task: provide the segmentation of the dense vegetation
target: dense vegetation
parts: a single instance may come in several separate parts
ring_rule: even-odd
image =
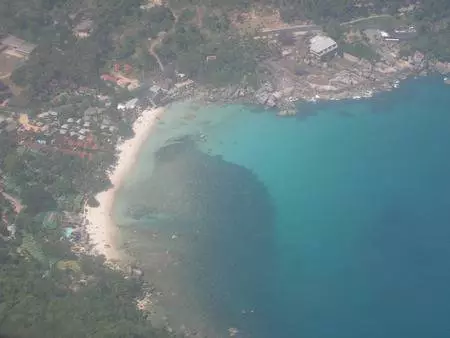
[[[101,258],[83,257],[70,268],[63,270],[56,268],[57,263],[47,264],[38,261],[31,255],[18,254],[17,250],[23,249],[41,251],[47,254],[56,252],[66,260],[76,258],[71,256],[67,247],[60,243],[59,248],[54,245],[58,240],[54,235],[42,233],[37,236],[38,240],[31,240],[23,235],[12,243],[0,239],[0,333],[11,337],[30,338],[50,337],[61,338],[97,337],[102,338],[123,337],[138,338],[167,337],[166,333],[154,329],[137,308],[133,299],[139,296],[141,288],[139,282],[133,279],[124,279],[122,274],[105,267]]]
[[[249,76],[255,73],[256,61],[263,53],[262,47],[249,37],[242,37],[232,30],[226,15],[206,15],[202,29],[195,24],[195,12],[187,9],[181,13],[177,23],[172,11],[162,6],[155,6],[148,10],[139,10],[140,1],[115,1],[97,0],[88,10],[88,16],[95,21],[93,34],[85,39],[76,39],[71,30],[78,18],[83,16],[84,11],[71,1],[49,1],[46,11],[34,11],[32,6],[28,11],[17,12],[13,21],[8,20],[0,29],[5,32],[10,32],[39,43],[27,64],[13,73],[13,82],[27,89],[23,94],[26,103],[32,99],[44,101],[64,90],[81,86],[100,87],[99,74],[100,70],[110,67],[112,62],[131,64],[136,75],[140,75],[144,71],[152,72],[159,69],[155,58],[149,51],[151,43],[163,32],[167,33],[155,50],[161,53],[163,64],[174,67],[205,84],[222,85],[239,82],[245,75]],[[12,8],[17,9],[18,3],[12,0],[6,0],[7,11],[0,11],[1,15],[12,15]],[[217,58],[214,62],[207,63],[207,57],[213,55]],[[16,24],[23,21],[28,23],[22,25]],[[40,27],[35,28],[33,22]]]
[[[323,25],[331,36],[340,34],[340,23],[358,17],[379,13],[395,14],[400,7],[410,4],[409,0],[374,0],[370,1],[328,0],[169,0],[169,7],[156,6],[146,10],[140,10],[141,0],[1,0],[0,5],[0,34],[12,33],[39,45],[26,64],[13,73],[13,81],[24,88],[23,95],[26,103],[32,100],[44,102],[65,91],[85,86],[107,90],[99,79],[101,71],[110,71],[112,62],[132,64],[135,77],[142,72],[162,73],[155,54],[161,59],[166,77],[172,77],[175,69],[202,84],[217,86],[246,82],[253,85],[256,81],[256,67],[260,59],[269,56],[269,50],[251,35],[236,31],[226,14],[233,9],[248,9],[256,3],[279,9],[283,19],[289,22],[308,19]],[[136,308],[134,300],[141,292],[140,283],[106,267],[101,257],[73,256],[67,242],[60,240],[61,231],[44,229],[38,215],[54,210],[80,211],[79,197],[90,197],[110,185],[104,170],[115,162],[114,153],[105,151],[98,154],[90,162],[60,153],[42,153],[18,147],[13,136],[0,133],[0,164],[2,184],[0,191],[7,189],[24,204],[24,208],[17,216],[9,200],[0,193],[0,333],[22,338],[35,337],[164,337],[165,333],[154,330]],[[411,43],[414,47],[442,60],[450,61],[450,27],[446,19],[450,16],[450,0],[421,0],[421,6],[407,18],[419,28],[419,37]],[[93,32],[87,39],[76,39],[72,32],[73,26],[86,16],[94,21]],[[343,44],[343,50],[377,61],[378,56],[365,44]],[[66,102],[67,113],[62,111],[64,118],[71,117],[89,106],[91,102]],[[77,261],[77,269],[57,269],[56,260]],[[8,239],[7,221],[13,219],[17,228],[16,237]],[[106,113],[112,119],[121,120],[113,109]],[[123,123],[119,131],[126,136],[130,131]],[[206,8],[198,21],[197,7]]]
[[[219,0],[170,0],[171,7],[179,7],[197,5],[203,5],[228,9],[232,8],[247,9],[255,5],[264,5],[279,9],[282,17],[287,22],[300,19],[309,19],[319,23],[332,19],[336,19],[342,22],[376,13],[388,13],[395,14],[400,7],[408,5],[415,2],[408,0],[377,0],[373,1],[365,0],[360,1],[350,0],[261,0],[257,1],[253,0],[231,0],[227,1]],[[450,8],[447,0],[422,0],[422,13],[433,20],[447,15]]]
[[[0,32],[7,32],[12,33],[38,44],[38,48],[34,51],[26,65],[13,73],[13,81],[19,85],[26,88],[25,96],[29,99],[34,98],[44,100],[67,88],[86,86],[95,87],[99,85],[99,71],[106,61],[116,52],[113,47],[115,34],[122,30],[127,21],[137,21],[139,13],[139,1],[121,1],[95,0],[87,7],[83,7],[84,3],[64,0],[44,0],[24,1],[7,0],[0,2],[4,9],[0,9]],[[72,27],[83,17],[85,12],[89,13],[89,17],[94,18],[94,33],[89,38],[77,40],[72,33]],[[122,48],[119,43],[117,48]]]
[[[279,9],[282,19],[288,22],[307,19],[326,26],[331,24],[349,21],[356,18],[379,14],[387,14],[398,15],[398,10],[402,7],[417,3],[409,0],[380,0],[372,1],[366,0],[362,1],[346,0],[262,0],[258,1],[246,0],[223,1],[219,0],[171,0],[170,4],[175,7],[198,5],[204,5],[213,7],[245,10],[256,4],[269,6],[273,8]],[[421,0],[419,5],[407,19],[418,27],[420,31],[419,39],[412,41],[413,47],[445,61],[450,61],[450,38],[448,22],[450,15],[450,0]],[[362,49],[358,46],[345,47],[349,49],[357,49],[358,55],[366,55],[372,59],[376,59],[376,55],[366,48]]]
[[[450,2],[443,0],[429,0],[424,2],[422,8],[414,14],[413,21],[418,23],[418,26],[420,34],[416,40],[412,42],[413,47],[430,54],[442,61],[450,62],[450,26],[448,20],[450,16]]]
[[[178,22],[170,33],[165,37],[158,50],[166,65],[175,62],[178,70],[201,83],[219,86],[235,83],[239,83],[242,78],[246,77],[248,82],[252,81],[251,77],[254,76],[258,58],[264,55],[267,51],[264,46],[250,36],[239,35],[232,29],[226,16],[209,15],[204,18],[204,28],[200,29],[190,22]]]
[[[141,1],[99,0],[84,2],[65,0],[5,0],[0,3],[0,31],[13,33],[40,44],[26,65],[14,73],[13,80],[27,89],[23,94],[26,102],[33,98],[43,101],[65,88],[83,86],[100,87],[99,71],[111,67],[112,62],[132,64],[135,75],[161,70],[153,54],[149,52],[152,42],[161,60],[168,70],[175,68],[202,83],[218,86],[238,82],[254,73],[257,59],[267,54],[267,50],[249,37],[242,37],[230,24],[227,13],[234,9],[244,10],[256,5],[254,0],[235,0],[231,1],[211,0],[169,0],[169,7],[156,6],[146,10],[140,10]],[[326,26],[333,22],[339,23],[359,17],[382,13],[396,14],[399,8],[409,4],[408,0],[388,0],[366,1],[342,0],[261,0],[256,3],[279,9],[283,19],[289,22],[300,19],[309,19]],[[410,19],[421,29],[421,38],[412,43],[415,47],[444,60],[450,60],[448,27],[444,19],[450,15],[450,2],[446,0],[423,0]],[[77,40],[72,33],[73,26],[84,16],[94,20],[94,33],[87,39]],[[199,7],[206,8],[199,24],[196,11]],[[159,38],[161,43],[155,43]],[[170,71],[164,75],[170,76]],[[162,37],[161,32],[167,33]]]
[[[30,147],[18,146],[15,131],[0,133],[0,335],[21,338],[58,337],[108,337],[157,338],[168,337],[167,333],[154,329],[143,313],[136,309],[136,298],[142,296],[141,281],[133,278],[126,279],[123,274],[106,266],[103,258],[74,254],[71,250],[71,244],[64,239],[62,227],[46,227],[42,221],[50,211],[68,211],[81,212],[83,198],[105,189],[110,183],[105,173],[106,169],[115,162],[114,153],[103,151],[95,155],[91,161],[59,152],[47,151],[35,151]],[[23,206],[18,214],[10,200],[12,195]],[[62,119],[68,118],[61,111]]]
[[[342,43],[341,46],[342,51],[348,53],[357,57],[363,59],[370,61],[375,62],[380,60],[380,56],[369,46],[359,41],[358,42],[350,43]]]
[[[140,280],[129,278],[105,265],[103,257],[76,255],[71,251],[71,244],[63,239],[63,229],[44,227],[41,216],[52,210],[69,210],[79,211],[82,205],[75,206],[74,197],[78,194],[99,191],[109,184],[104,173],[105,167],[114,160],[100,156],[89,164],[79,158],[61,154],[47,154],[23,149],[11,142],[0,143],[1,160],[0,165],[2,172],[0,184],[0,334],[18,338],[61,337],[69,338],[88,337],[103,337],[157,338],[168,337],[167,332],[154,329],[143,313],[136,308],[136,298],[142,296],[142,285]],[[4,197],[5,189],[25,206],[17,215],[10,200]],[[2,133],[2,138],[12,140],[14,135]],[[12,224],[16,227],[14,232],[6,226]]]

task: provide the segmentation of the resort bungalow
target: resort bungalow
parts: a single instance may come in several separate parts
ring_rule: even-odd
[[[313,37],[310,41],[310,54],[319,59],[324,58],[328,56],[333,56],[336,54],[338,47],[337,43],[329,37],[320,35]]]

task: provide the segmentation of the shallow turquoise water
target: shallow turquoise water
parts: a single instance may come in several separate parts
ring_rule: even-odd
[[[180,232],[187,238],[196,230],[195,240],[187,242],[182,249],[186,264],[184,288],[199,298],[200,307],[225,326],[238,326],[244,336],[264,337],[349,338],[448,337],[450,333],[450,159],[450,88],[435,78],[407,81],[397,90],[366,101],[342,102],[300,106],[299,119],[280,119],[270,113],[243,106],[211,107],[195,111],[198,116],[215,116],[212,123],[185,122],[196,126],[185,130],[206,135],[206,142],[196,137],[194,142],[184,140],[171,148],[167,147],[156,162],[157,175],[146,172],[148,183],[130,183],[122,194],[123,203],[138,191],[147,190],[146,200],[151,201],[149,189],[158,192],[158,202],[149,203],[153,209],[171,215],[171,221],[149,223],[144,226]],[[143,155],[147,160],[153,152],[148,150]],[[178,207],[171,209],[166,206],[176,202]],[[172,133],[166,122],[165,133]],[[143,160],[138,167],[146,167]]]

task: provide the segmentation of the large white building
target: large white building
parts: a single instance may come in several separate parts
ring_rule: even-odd
[[[310,44],[310,53],[316,57],[321,58],[336,52],[338,48],[336,41],[335,41],[329,37],[321,35],[319,35],[312,38],[311,37]]]

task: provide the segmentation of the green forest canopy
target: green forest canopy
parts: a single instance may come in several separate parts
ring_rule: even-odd
[[[27,97],[45,100],[64,88],[82,86],[100,87],[99,71],[110,60],[126,60],[138,71],[153,71],[159,69],[155,59],[148,51],[148,39],[154,39],[161,32],[170,33],[158,48],[165,63],[173,63],[196,80],[206,84],[221,85],[239,82],[246,74],[255,73],[256,59],[267,52],[263,50],[261,45],[250,43],[249,39],[241,39],[231,28],[226,13],[232,9],[247,9],[255,4],[278,8],[283,19],[288,22],[298,19],[309,19],[324,25],[330,22],[341,22],[375,13],[395,13],[399,7],[409,4],[411,0],[258,0],[170,0],[169,4],[178,10],[185,8],[174,30],[175,18],[171,10],[163,6],[156,6],[146,11],[140,10],[141,0],[94,0],[86,3],[73,0],[2,0],[0,4],[0,32],[16,34],[39,45],[27,64],[14,73],[13,80],[27,89]],[[415,12],[413,20],[418,22],[425,38],[419,39],[415,45],[419,49],[433,54],[444,60],[450,60],[449,44],[450,38],[447,31],[436,31],[433,26],[434,22],[450,15],[450,0],[422,0],[420,9]],[[86,13],[94,20],[94,34],[87,39],[76,40],[71,32],[75,18]],[[209,6],[209,10],[204,11],[203,27],[200,31],[195,24],[196,5]],[[206,64],[205,59],[210,54],[217,56],[217,62]],[[229,37],[233,43],[226,43]]]
[[[156,7],[146,12],[139,10],[140,0],[94,0],[87,2],[72,0],[1,0],[0,5],[0,34],[14,34],[39,45],[26,65],[13,74],[13,80],[26,88],[31,97],[49,98],[62,88],[81,85],[98,86],[100,70],[108,60],[130,57],[138,68],[153,69],[155,62],[147,52],[146,39],[155,38],[161,30],[167,33],[157,51],[166,64],[173,63],[183,72],[204,84],[223,85],[237,82],[253,73],[259,59],[268,51],[250,36],[237,35],[224,13],[231,8],[250,8],[256,1],[246,0],[169,0],[175,8],[188,8],[176,26],[174,14],[165,7]],[[36,214],[57,208],[57,198],[86,193],[79,183],[86,177],[93,177],[88,183],[92,193],[103,190],[109,183],[101,167],[114,162],[112,158],[101,157],[95,167],[86,168],[81,160],[71,159],[55,154],[48,158],[26,153],[19,155],[12,140],[0,134],[0,164],[3,174],[15,182],[21,198],[26,207],[14,220],[18,229],[16,239],[5,240],[8,232],[4,218],[0,218],[0,334],[23,338],[58,337],[70,338],[89,337],[97,338],[122,337],[139,338],[166,337],[167,333],[153,329],[143,314],[137,310],[134,299],[142,292],[140,283],[106,267],[102,257],[74,257],[67,242],[59,241],[61,233],[44,230],[35,219]],[[368,14],[386,11],[394,13],[399,7],[408,4],[409,0],[371,0],[372,6],[356,6],[370,2],[346,0],[261,0],[255,3],[279,8],[284,20],[311,19],[319,23],[340,22]],[[450,0],[422,0],[420,10],[416,11],[412,19],[421,29],[421,36],[413,43],[418,48],[450,62],[450,27],[435,29],[436,21],[450,16]],[[81,271],[58,271],[31,256],[26,258],[17,251],[24,246],[24,237],[52,257],[79,260]],[[94,34],[87,39],[77,41],[70,30],[73,24],[72,14],[85,11],[95,20]],[[191,21],[195,19],[195,5],[211,6],[220,11],[207,11],[204,21],[204,27],[200,29]],[[8,219],[15,217],[11,203],[0,194],[0,213]],[[62,175],[71,176],[76,184],[61,182]],[[79,280],[90,280],[84,286],[76,285]],[[49,86],[56,80],[57,86]]]

